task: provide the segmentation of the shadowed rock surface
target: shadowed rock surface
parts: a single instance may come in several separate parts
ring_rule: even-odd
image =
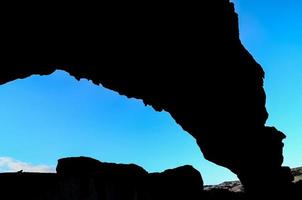
[[[294,177],[294,182],[302,181],[302,167],[297,167],[299,168],[294,168],[292,169],[292,173]]]
[[[227,181],[217,185],[205,185],[204,188],[205,191],[216,190],[216,191],[221,190],[226,190],[232,192],[244,192],[244,188],[240,181]],[[297,183],[297,182],[302,180],[302,167],[297,167],[299,168],[295,168],[291,169],[291,172],[294,177],[294,182]],[[263,181],[262,180],[258,180],[259,183]],[[299,185],[300,183],[296,184]],[[265,186],[268,187],[270,186]],[[260,184],[259,185],[260,187]]]
[[[43,9],[32,11],[15,11],[23,17],[3,24],[3,35],[1,41],[2,56],[0,72],[0,84],[20,78],[25,78],[34,74],[47,75],[59,69],[67,71],[77,79],[85,78],[128,97],[141,99],[156,110],[169,112],[178,124],[195,138],[205,158],[236,173],[247,190],[252,193],[259,193],[259,178],[263,180],[271,187],[260,192],[273,193],[286,191],[292,180],[289,168],[281,168],[283,160],[282,151],[284,134],[272,127],[264,126],[268,116],[265,106],[265,93],[263,87],[264,72],[261,67],[242,45],[239,38],[238,21],[233,4],[226,0],[210,0],[196,3],[178,3],[156,5],[143,3],[134,5],[130,3],[87,7],[81,4],[81,10],[87,14],[83,15],[61,7],[56,9],[56,14]]]
[[[1,199],[8,199],[53,200],[148,200],[181,199],[195,199],[201,197],[203,186],[203,181],[199,172],[190,166],[184,166],[174,169],[167,170],[161,173],[149,173],[139,166],[132,164],[128,165],[122,164],[105,163],[86,157],[79,157],[77,158],[67,158],[59,160],[56,174],[30,173],[6,173],[0,174]]]
[[[215,190],[227,190],[231,192],[244,192],[244,189],[240,181],[227,181],[220,184],[216,185],[208,185],[204,186],[204,190],[206,191]]]
[[[42,200],[167,200],[165,199],[188,200],[226,200],[224,199],[236,200],[253,199],[242,191],[236,192],[231,188],[239,182],[227,182],[210,188],[207,185],[203,191],[203,181],[199,172],[191,166],[186,165],[174,169],[170,169],[160,173],[149,173],[139,166],[132,164],[124,164],[106,163],[87,157],[73,157],[69,158],[59,159],[57,167],[57,173],[50,174],[44,173],[28,173],[24,172],[10,173],[0,173],[0,191],[1,199],[19,200],[19,199]],[[286,197],[291,199],[302,194],[302,186],[301,182],[297,182],[291,189],[290,193]],[[267,197],[263,194],[257,197]],[[257,182],[261,183],[262,179]]]

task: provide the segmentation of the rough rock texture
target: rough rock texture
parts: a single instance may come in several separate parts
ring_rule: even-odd
[[[176,199],[182,200],[185,199],[200,199],[202,194],[203,182],[200,173],[190,166],[185,166],[174,169],[168,170],[162,173],[150,174],[140,167],[132,164],[128,165],[122,164],[104,163],[90,158],[82,157],[76,158],[67,158],[59,160],[57,168],[57,174],[20,173],[10,173],[0,174],[0,193],[1,199],[9,199],[13,200],[17,199],[44,200],[153,200]]]
[[[258,187],[258,179],[264,179],[277,191],[281,191],[289,185],[292,178],[288,168],[281,168],[283,140],[285,135],[274,128],[265,126],[268,114],[265,108],[265,93],[263,87],[264,71],[242,45],[239,38],[238,21],[233,4],[226,0],[209,0],[195,3],[162,3],[158,5],[150,3],[104,5],[87,7],[81,4],[80,10],[61,7],[50,11],[44,9],[31,11],[16,11],[23,17],[3,24],[1,42],[2,55],[0,73],[0,84],[20,78],[24,78],[34,74],[47,75],[58,69],[65,70],[78,79],[85,78],[128,97],[140,99],[158,111],[164,110],[170,113],[177,123],[195,138],[206,159],[228,168],[237,174],[246,189],[252,192]]]
[[[217,185],[205,185],[204,188],[205,191],[218,190],[226,190],[232,192],[244,192],[244,188],[240,181],[227,181]],[[298,181],[302,181],[302,167],[297,167],[299,168],[295,168],[291,169],[291,172],[294,177],[294,183],[297,183]],[[258,180],[259,183],[260,183],[264,180]],[[265,186],[265,188],[269,188],[271,186]],[[294,187],[298,187],[299,183]],[[259,184],[259,186],[263,185],[261,184]],[[302,189],[301,187],[301,191],[302,193]]]
[[[294,182],[302,181],[302,167],[300,167],[292,169],[292,173],[294,177]]]
[[[240,181],[227,181],[220,184],[216,185],[208,185],[204,186],[204,190],[206,191],[215,190],[227,190],[231,192],[244,192],[244,189]]]

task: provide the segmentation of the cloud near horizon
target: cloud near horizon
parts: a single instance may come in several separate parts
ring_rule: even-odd
[[[0,157],[0,172],[14,172],[22,170],[25,172],[37,172],[50,173],[55,172],[55,168],[50,166],[44,165],[34,165],[30,163],[23,162],[18,160],[16,160],[10,157]]]

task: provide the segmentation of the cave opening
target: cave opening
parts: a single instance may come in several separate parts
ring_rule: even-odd
[[[201,155],[193,137],[183,131],[167,112],[156,112],[149,106],[145,106],[141,100],[130,99],[115,92],[93,84],[85,79],[77,80],[69,76],[66,72],[59,70],[48,76],[40,76],[36,75],[25,79],[19,79],[1,86],[0,90],[1,124],[0,171],[17,171],[22,169],[25,171],[54,172],[56,163],[59,158],[74,156],[89,156],[105,162],[126,163],[134,163],[141,166],[151,173],[188,164],[193,166],[200,171],[206,184],[216,184],[229,180],[233,180],[237,177],[226,169],[206,161]]]

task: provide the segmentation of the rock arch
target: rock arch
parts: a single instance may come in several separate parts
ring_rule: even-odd
[[[263,87],[264,72],[261,67],[242,45],[239,38],[238,21],[233,4],[226,0],[216,0],[194,5],[175,4],[149,5],[139,5],[138,9],[132,5],[103,6],[106,11],[89,8],[87,15],[79,17],[78,13],[71,12],[69,16],[64,15],[64,9],[60,11],[59,18],[48,17],[49,12],[43,15],[44,24],[39,24],[34,20],[28,25],[25,18],[14,22],[15,28],[6,27],[6,36],[2,37],[3,42],[2,49],[3,55],[0,72],[0,85],[18,78],[24,78],[33,74],[47,75],[58,69],[66,71],[78,79],[85,78],[128,97],[141,99],[156,110],[165,110],[188,132],[195,138],[206,159],[229,169],[236,173],[248,190],[255,188],[259,178],[264,177],[274,186],[283,186],[290,183],[289,171],[281,166],[283,160],[282,151],[284,135],[273,127],[264,127],[268,116],[265,106],[265,93]]]

